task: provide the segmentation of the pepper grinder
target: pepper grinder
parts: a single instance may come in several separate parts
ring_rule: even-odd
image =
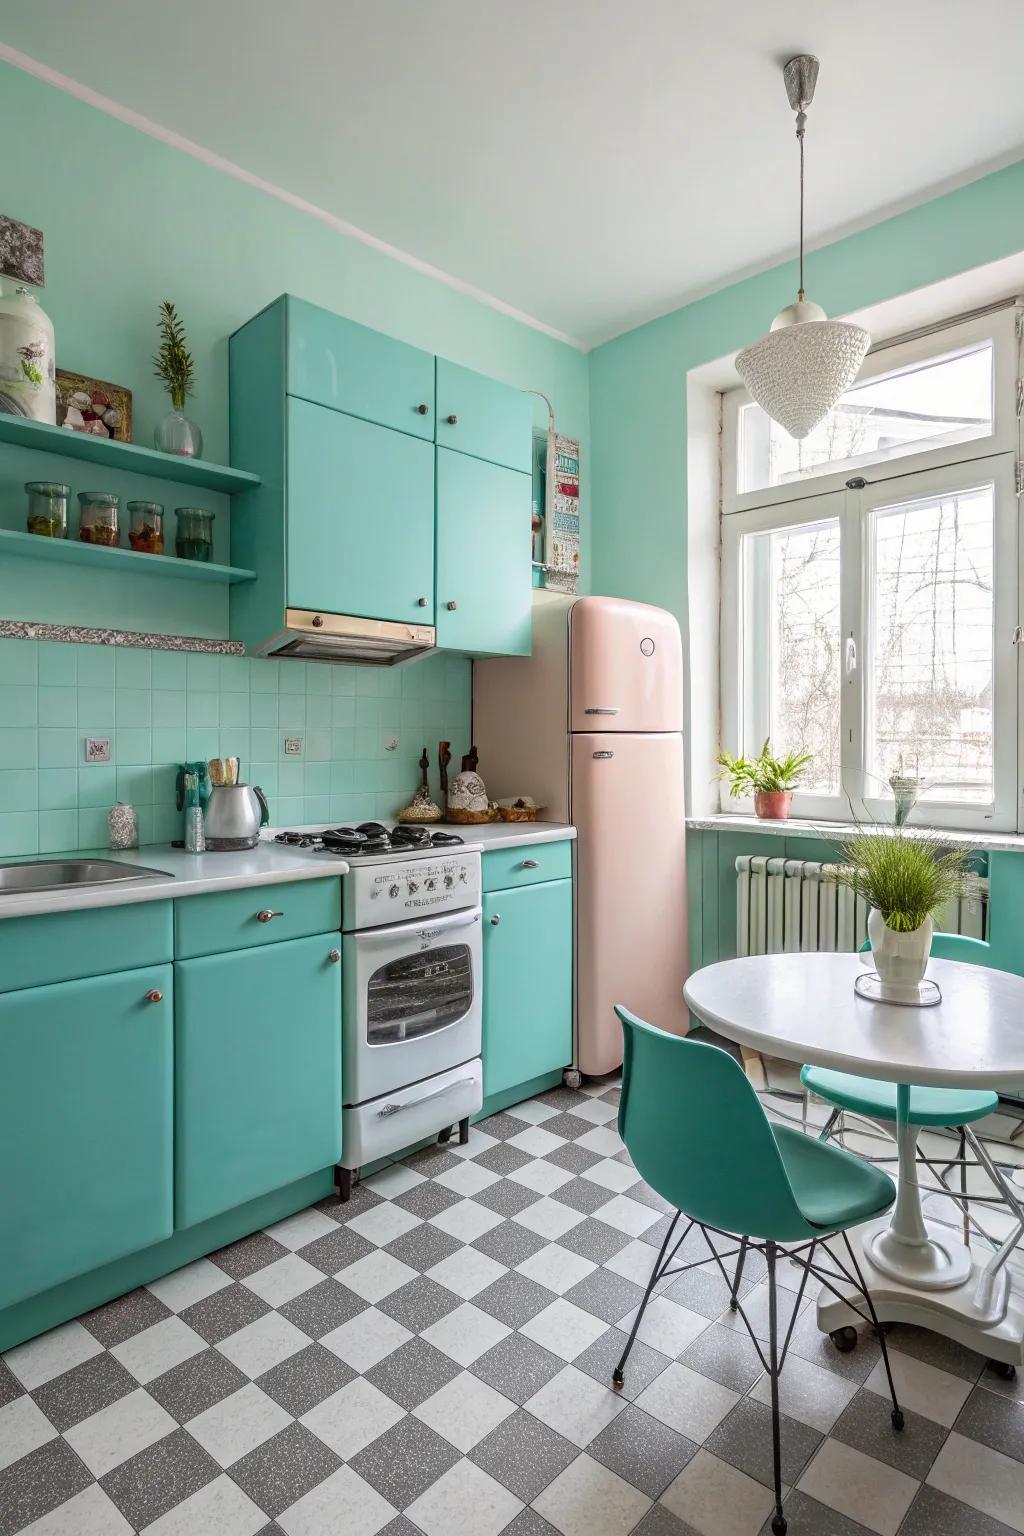
[[[446,820],[448,811],[448,769],[451,759],[450,742],[442,740],[439,744],[439,762],[440,792],[443,811]]]

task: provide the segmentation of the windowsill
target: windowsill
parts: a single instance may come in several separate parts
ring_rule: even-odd
[[[686,817],[687,830],[698,831],[738,831],[758,835],[773,835],[817,838],[824,841],[840,840],[872,830],[871,826],[850,822],[803,819],[794,817],[787,820],[761,820],[751,814],[720,813],[703,817]],[[933,835],[952,845],[990,851],[1024,851],[1024,835],[1010,832],[963,831],[944,828],[932,828],[913,824],[905,828],[910,835],[917,832]]]

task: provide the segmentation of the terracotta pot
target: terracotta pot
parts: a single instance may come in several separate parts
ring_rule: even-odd
[[[762,819],[771,819],[784,820],[789,818],[792,799],[792,792],[788,791],[769,792],[765,791],[755,791],[754,798],[755,814]]]

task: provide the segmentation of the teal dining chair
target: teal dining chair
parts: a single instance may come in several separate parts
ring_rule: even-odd
[[[770,1378],[775,1506],[773,1536],[783,1536],[788,1526],[782,1509],[779,1380],[808,1278],[812,1275],[874,1329],[880,1342],[892,1402],[891,1421],[897,1431],[905,1424],[894,1387],[885,1339],[846,1229],[885,1212],[895,1200],[895,1186],[887,1174],[854,1154],[770,1121],[740,1065],[722,1048],[662,1032],[616,1005],[625,1040],[618,1128],[634,1165],[647,1184],[676,1208],[611,1383],[621,1389],[628,1359],[647,1305],[659,1281],[714,1260],[731,1292],[731,1304],[738,1313]],[[743,1263],[749,1250],[763,1253],[768,1270],[769,1336],[767,1357],[738,1295]],[[792,1316],[779,1348],[776,1267],[779,1256],[793,1260],[803,1272]],[[673,1266],[678,1252],[694,1226],[699,1227],[709,1248],[708,1257]],[[816,1261],[819,1245],[838,1235],[845,1246],[846,1261],[828,1247]],[[724,1254],[711,1242],[709,1232],[739,1244]],[[853,1302],[839,1284],[858,1292],[868,1312]],[[726,1271],[725,1260],[737,1258],[735,1278]],[[825,1255],[837,1268],[824,1268]]]

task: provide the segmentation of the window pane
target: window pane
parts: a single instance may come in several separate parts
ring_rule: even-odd
[[[874,571],[871,657],[868,684],[868,794],[880,796],[901,759],[905,771],[919,773],[928,783],[924,798],[984,804],[993,798],[993,489],[992,485],[881,508],[873,514]]]
[[[738,493],[781,485],[900,457],[905,454],[990,436],[993,429],[993,343],[987,342],[968,351],[947,355],[863,382],[847,391],[827,418],[801,442],[793,439],[755,404],[745,405],[739,412]]]
[[[745,753],[756,752],[768,736],[777,756],[792,750],[814,754],[800,788],[806,792],[835,795],[839,791],[840,719],[840,538],[837,520],[745,537],[745,656],[749,688]]]

